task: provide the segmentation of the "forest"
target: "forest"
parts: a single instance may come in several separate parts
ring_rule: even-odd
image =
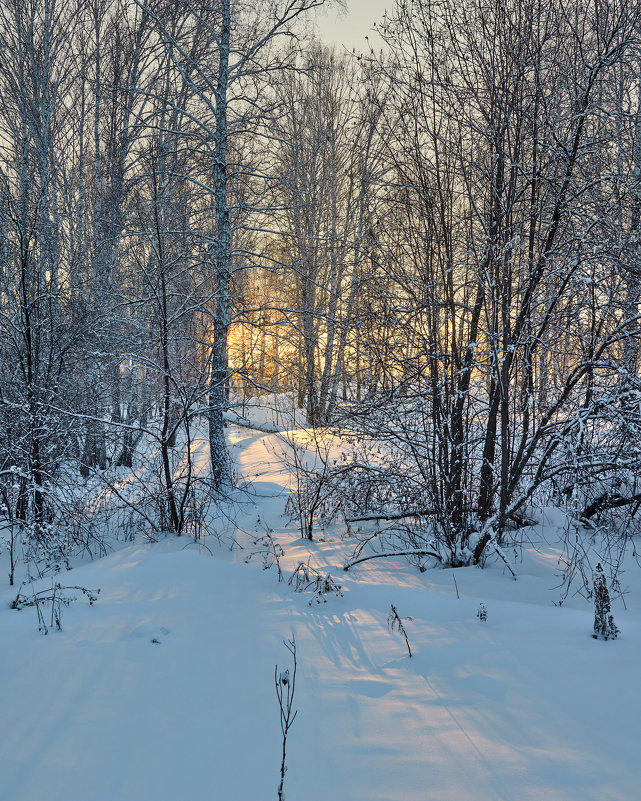
[[[638,593],[637,548],[641,504],[641,5],[631,0],[393,0],[362,51],[349,52],[316,38],[311,20],[322,0],[0,0],[0,544],[4,586],[14,610],[34,605],[41,631],[59,627],[65,589],[98,598],[65,572],[135,543],[189,543],[210,553],[237,547],[283,575],[280,562],[294,568],[289,589],[313,590],[318,603],[342,597],[335,570],[386,582],[392,570],[452,587],[482,567],[514,579],[540,531],[554,528],[555,604],[597,602],[594,637],[617,638],[609,601]],[[293,548],[288,562],[282,531],[248,508],[274,478],[272,458],[287,472],[285,514]],[[309,562],[334,531],[343,545],[330,574]],[[393,604],[388,627],[410,647],[411,633]],[[539,786],[532,798],[590,799],[576,784],[562,796]],[[111,799],[170,798],[111,789]],[[262,788],[235,796],[228,786],[221,798],[258,801]],[[284,798],[286,726],[278,800]],[[388,801],[427,797],[398,790]],[[490,789],[477,798],[516,798]],[[433,799],[463,798],[448,787]],[[265,436],[264,453],[250,437]]]
[[[250,399],[288,392],[311,428],[348,427],[360,436],[363,449],[327,479],[342,487],[346,514],[413,512],[422,520],[416,537],[432,539],[441,559],[452,565],[478,562],[484,547],[527,520],[530,506],[562,498],[586,522],[622,509],[624,522],[635,516],[641,501],[638,479],[641,160],[639,9],[633,2],[403,2],[381,22],[382,49],[347,56],[303,37],[298,27],[315,0],[260,5],[88,0],[2,3],[0,202],[0,490],[6,515],[35,548],[91,538],[91,514],[79,486],[95,478],[113,486],[107,467],[133,467],[138,445],[154,443],[153,487],[143,486],[130,508],[154,531],[186,531],[204,476],[194,476],[189,456],[194,427],[206,424],[211,463],[206,492],[213,497],[234,483],[225,440],[225,418]],[[384,466],[371,456],[373,442],[385,448]]]

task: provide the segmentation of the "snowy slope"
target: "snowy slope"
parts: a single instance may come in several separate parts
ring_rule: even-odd
[[[457,570],[458,599],[450,569],[420,573],[400,560],[369,561],[344,574],[340,568],[350,549],[335,530],[325,532],[325,542],[303,543],[282,510],[293,480],[279,457],[279,436],[232,426],[231,438],[241,474],[254,480],[252,501],[245,498],[235,507],[241,551],[210,542],[207,549],[174,537],[158,543],[137,542],[62,577],[102,593],[93,607],[80,600],[63,610],[62,631],[39,635],[34,609],[9,610],[15,591],[3,590],[0,623],[3,726],[0,731],[0,801],[260,801],[277,798],[280,738],[273,665],[292,667],[282,640],[295,634],[299,664],[295,706],[300,710],[289,739],[285,789],[288,801],[542,801],[636,801],[639,797],[637,755],[641,730],[641,693],[638,676],[641,647],[641,600],[637,576],[628,573],[627,611],[617,605],[613,612],[623,635],[616,642],[593,641],[591,605],[579,598],[558,608],[554,557],[526,552],[516,583],[499,565]],[[286,552],[281,564],[287,578],[301,559],[331,573],[343,586],[343,597],[332,595],[320,605],[278,580],[275,569],[262,570],[260,555],[244,563],[252,550],[250,533],[263,531],[267,525]],[[401,636],[388,630],[387,617],[392,602],[403,617],[414,656],[410,659]],[[480,602],[487,606],[487,622],[476,618]]]

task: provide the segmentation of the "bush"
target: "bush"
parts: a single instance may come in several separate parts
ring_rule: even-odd
[[[600,563],[598,563],[593,577],[594,591],[595,615],[593,636],[596,640],[600,638],[605,640],[618,638],[619,630],[613,620],[613,616],[611,613],[611,603],[607,583],[603,569]]]

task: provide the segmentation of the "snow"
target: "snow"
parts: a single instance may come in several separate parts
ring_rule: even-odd
[[[283,640],[296,637],[298,669],[294,707],[300,710],[288,737],[285,794],[288,801],[516,801],[633,801],[639,797],[637,757],[641,708],[638,668],[641,651],[641,595],[632,566],[624,576],[633,589],[612,607],[621,638],[606,642],[592,640],[592,603],[574,595],[559,607],[557,551],[552,544],[539,551],[528,545],[515,567],[519,580],[514,581],[498,558],[481,569],[417,571],[401,559],[371,560],[344,573],[341,568],[352,550],[339,525],[323,531],[323,542],[305,542],[282,509],[295,483],[281,457],[284,442],[278,434],[251,430],[244,424],[228,428],[239,477],[255,482],[233,507],[235,526],[221,516],[219,542],[212,537],[205,548],[186,538],[169,538],[153,543],[140,539],[56,579],[102,591],[92,607],[82,598],[62,610],[62,630],[40,635],[34,609],[10,610],[16,588],[3,588],[0,622],[3,725],[0,731],[0,797],[1,801],[257,801],[277,797],[281,742],[273,669],[293,669]],[[328,595],[325,603],[309,605],[310,596],[278,581],[275,567],[265,571],[250,542],[268,528],[285,552],[280,562],[286,579],[302,560],[341,583],[344,596]],[[387,626],[391,603],[403,619],[414,656],[410,659],[401,635]],[[537,530],[552,543],[554,527],[545,521]],[[481,602],[487,607],[487,622],[476,617]],[[228,547],[233,538],[244,548]]]

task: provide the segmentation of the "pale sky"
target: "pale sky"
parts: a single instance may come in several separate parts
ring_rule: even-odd
[[[320,38],[329,44],[334,44],[338,47],[345,46],[350,52],[354,47],[357,51],[368,50],[365,36],[369,36],[369,41],[376,51],[380,46],[380,39],[377,33],[372,30],[374,23],[380,21],[386,8],[393,8],[394,0],[344,0],[348,10],[342,12],[335,4],[321,9],[317,13],[318,34]]]

